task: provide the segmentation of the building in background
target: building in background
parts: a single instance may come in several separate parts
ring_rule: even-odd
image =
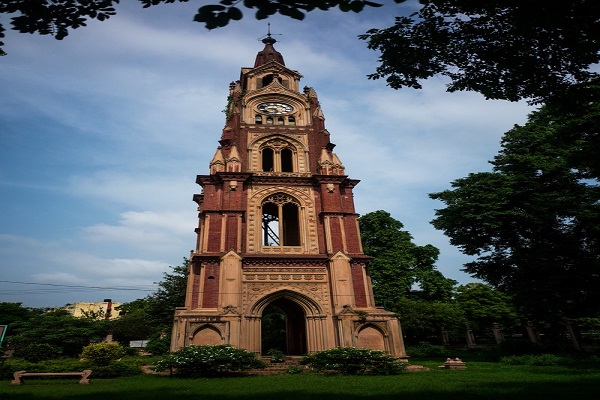
[[[119,312],[114,310],[122,304],[118,302],[114,302],[110,299],[105,299],[101,302],[79,302],[67,304],[64,308],[66,310],[72,315],[77,318],[86,317],[92,317],[96,319],[117,319],[119,316]]]

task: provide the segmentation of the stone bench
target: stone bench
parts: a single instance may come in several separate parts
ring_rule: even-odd
[[[81,377],[79,384],[89,384],[89,377],[93,370],[85,370],[80,372],[63,372],[41,373],[34,372],[18,371],[14,372],[13,379],[11,382],[12,385],[21,385],[23,382],[23,378],[28,377]]]

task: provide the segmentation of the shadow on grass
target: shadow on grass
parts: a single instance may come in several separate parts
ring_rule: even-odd
[[[414,377],[404,375],[374,379],[367,377],[317,377],[305,376],[257,377],[214,379],[186,379],[147,377],[94,381],[89,385],[81,385],[71,382],[45,381],[32,381],[20,386],[10,386],[8,381],[0,381],[0,397],[4,400],[160,400],[237,400],[242,399],[257,400],[380,400],[425,399],[429,400],[476,399],[507,399],[515,400],[526,399],[559,399],[596,396],[600,377],[600,372],[591,375],[579,374],[564,377],[565,381],[553,382],[549,375],[544,380],[512,379],[512,375],[483,381],[462,372],[455,373],[427,373]]]

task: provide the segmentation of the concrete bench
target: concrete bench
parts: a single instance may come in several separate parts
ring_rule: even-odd
[[[21,385],[23,382],[23,378],[28,377],[81,377],[79,384],[89,384],[89,377],[93,370],[85,370],[80,372],[64,372],[42,373],[33,372],[19,371],[14,372],[13,379],[11,382],[11,385]]]

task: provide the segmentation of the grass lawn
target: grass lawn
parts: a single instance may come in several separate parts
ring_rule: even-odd
[[[380,400],[421,399],[425,400],[472,399],[578,399],[597,398],[600,393],[600,369],[550,366],[514,366],[497,363],[467,362],[467,369],[462,371],[440,370],[436,369],[442,362],[418,362],[433,369],[429,372],[416,372],[393,376],[376,377],[364,376],[327,376],[308,374],[200,379],[187,379],[145,375],[141,376],[112,379],[93,379],[90,385],[78,385],[77,379],[65,380],[43,380],[31,379],[21,386],[10,386],[10,380],[0,380],[0,400],[27,400],[50,399],[73,400],[222,400],[246,399],[267,400],[305,399],[330,400]]]

